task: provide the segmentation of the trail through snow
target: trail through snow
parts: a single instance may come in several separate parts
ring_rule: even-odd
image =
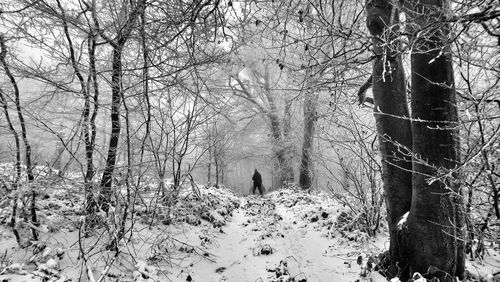
[[[351,242],[347,243],[345,239],[327,237],[327,226],[333,227],[338,207],[334,206],[320,207],[326,201],[306,203],[296,203],[292,206],[286,206],[287,202],[276,201],[276,196],[269,198],[250,197],[242,200],[241,207],[233,212],[232,220],[220,229],[225,233],[218,233],[211,244],[206,250],[211,253],[216,262],[205,260],[193,264],[188,269],[180,270],[191,276],[194,281],[288,281],[277,278],[276,269],[286,261],[289,277],[299,281],[353,281],[360,279],[361,267],[356,262],[359,256],[365,256],[366,247],[375,253],[380,252],[380,248],[369,242]],[[304,211],[314,215],[318,209],[327,210],[329,219],[322,224],[320,220],[312,222],[306,218],[302,218]],[[178,281],[186,281],[184,276],[180,276]],[[383,245],[383,241],[378,240],[377,245]],[[379,277],[374,273],[372,278]],[[273,253],[267,254],[267,249]]]
[[[274,282],[387,281],[375,271],[367,271],[368,259],[376,256],[388,248],[388,237],[382,225],[376,238],[371,238],[351,226],[343,231],[341,221],[344,208],[328,195],[320,192],[310,194],[299,190],[287,189],[272,192],[264,196],[237,197],[228,190],[211,187],[201,189],[196,196],[190,188],[180,192],[174,203],[159,202],[153,194],[143,196],[149,208],[158,203],[153,212],[142,205],[136,205],[132,226],[128,223],[130,240],[120,239],[118,256],[108,248],[114,234],[110,228],[113,217],[101,218],[108,226],[95,228],[87,239],[78,235],[82,217],[78,215],[82,201],[70,186],[51,191],[50,195],[39,201],[39,217],[42,221],[40,240],[28,248],[20,248],[16,243],[11,229],[6,225],[0,225],[0,281],[101,281],[174,281],[217,282],[221,281],[238,282]],[[484,261],[467,262],[467,269],[481,277],[493,277],[500,264],[499,256],[493,251]],[[0,207],[0,221],[8,222],[10,206]],[[24,238],[28,238],[29,229],[24,228]],[[86,260],[81,259],[82,249]]]

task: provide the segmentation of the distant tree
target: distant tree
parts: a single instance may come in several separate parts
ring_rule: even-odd
[[[40,97],[50,96],[52,91],[70,94],[76,94],[76,99],[83,98],[83,106],[81,110],[82,126],[75,126],[75,133],[67,134],[51,127],[54,118],[37,115],[33,115],[33,118],[58,139],[58,143],[71,154],[71,160],[75,160],[80,164],[84,177],[85,193],[87,200],[86,209],[90,213],[93,200],[91,192],[92,183],[95,173],[94,155],[96,146],[97,128],[96,123],[99,107],[99,87],[97,62],[100,58],[96,53],[98,35],[94,29],[91,12],[94,8],[90,4],[77,7],[60,1],[51,2],[41,1],[20,0],[13,2],[21,7],[20,12],[12,15],[8,21],[11,26],[18,27],[17,32],[28,44],[39,47],[39,51],[43,53],[50,63],[42,64],[19,61],[18,66],[26,77],[36,80],[48,86],[48,90],[39,93]],[[73,151],[67,144],[77,136],[80,128],[82,133],[85,151],[85,165],[80,162],[77,156],[79,145]],[[22,21],[24,17],[30,17],[33,24],[33,29],[24,28]],[[56,62],[69,62],[69,68],[65,69],[59,68]],[[58,32],[49,33],[53,36],[47,36],[47,30],[54,31],[54,25],[59,26]],[[71,128],[70,124],[66,118],[64,122],[64,128]],[[72,136],[69,141],[63,139],[64,135]],[[77,78],[77,84],[72,83],[73,78]]]
[[[314,141],[316,122],[318,118],[317,106],[319,95],[319,93],[311,93],[311,92],[304,95],[303,106],[304,124],[303,139],[301,157],[301,161],[299,169],[299,185],[304,189],[308,189],[312,187],[313,181],[313,157]]]
[[[329,168],[329,179],[334,180],[327,185],[336,199],[345,207],[350,220],[341,228],[342,232],[355,229],[363,230],[368,236],[376,237],[385,214],[382,210],[384,199],[384,193],[382,185],[382,167],[378,158],[377,133],[375,129],[370,128],[370,124],[360,122],[361,117],[368,115],[354,105],[345,105],[346,115],[338,115],[338,119],[335,123],[336,130],[328,140],[335,154],[334,162],[338,165],[339,169]],[[336,183],[341,189],[335,189]]]
[[[263,2],[256,4],[252,2],[245,2],[235,8],[240,7],[243,15],[237,18],[239,32],[236,46],[241,58],[248,54],[252,54],[255,61],[243,60],[244,65],[238,74],[250,79],[249,86],[257,85],[254,99],[262,104],[264,112],[258,105],[255,109],[262,113],[268,122],[272,139],[275,146],[275,154],[280,167],[281,181],[286,181],[284,174],[290,176],[297,170],[297,159],[299,175],[297,179],[288,176],[288,181],[296,180],[306,189],[312,187],[315,158],[316,123],[323,117],[318,105],[322,101],[333,107],[334,102],[327,100],[336,95],[335,89],[352,87],[348,85],[357,81],[351,76],[360,63],[368,61],[363,52],[368,46],[362,42],[363,36],[359,29],[362,8],[361,1],[334,1],[316,0],[310,1]],[[273,101],[278,111],[278,118],[269,118],[268,112],[272,112],[271,103],[259,97],[260,83],[264,86],[265,71],[264,64],[271,72],[271,93],[275,94]],[[282,140],[276,141],[279,136],[273,128],[278,128],[278,124],[282,129]],[[287,136],[300,135],[297,139],[287,138]],[[234,83],[233,86],[242,87]]]
[[[209,148],[207,148],[209,156],[208,179],[210,183],[212,174],[215,176],[215,185],[224,184],[224,176],[229,156],[229,149],[234,135],[231,131],[235,130],[234,126],[232,126],[231,121],[224,120],[226,119],[218,118],[220,119],[215,118],[210,122],[208,123],[207,138]],[[214,164],[214,169],[213,174],[211,171],[211,165]]]
[[[292,164],[292,149],[289,142],[290,135],[290,123],[285,121],[290,119],[289,115],[291,114],[287,107],[283,107],[283,114],[281,114],[278,105],[277,97],[278,97],[277,91],[273,88],[275,76],[270,71],[276,67],[269,62],[266,62],[262,64],[260,69],[252,68],[246,66],[235,75],[231,75],[229,79],[229,86],[232,88],[235,95],[249,101],[256,109],[260,113],[265,117],[269,125],[274,151],[280,170],[280,182],[294,182],[294,172]]]

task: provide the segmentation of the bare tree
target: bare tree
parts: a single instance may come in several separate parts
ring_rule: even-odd
[[[11,120],[5,95],[2,89],[0,89],[0,100],[9,129],[14,137],[16,153],[15,171],[16,175],[14,179],[13,184],[14,189],[18,189],[18,185],[21,178],[21,172],[22,174],[21,165],[21,150],[19,136]],[[12,213],[11,218],[9,224],[12,229],[18,244],[21,245],[21,238],[16,228],[16,220],[18,204],[18,197],[14,197],[12,208]]]
[[[285,110],[282,119],[279,111],[276,99],[276,90],[271,88],[272,80],[270,70],[270,63],[264,63],[262,67],[262,72],[249,67],[245,67],[235,75],[230,75],[228,83],[236,96],[244,98],[252,104],[259,112],[265,116],[268,122],[272,138],[276,158],[281,171],[280,178],[281,183],[294,181],[294,171],[291,162],[292,149],[289,145],[288,140],[290,131],[288,128],[290,124],[285,121],[291,118],[287,116],[291,113]]]
[[[96,6],[91,13],[98,33],[112,48],[112,69],[111,82],[112,94],[111,117],[111,136],[109,142],[108,153],[105,167],[101,181],[101,189],[99,199],[99,205],[107,212],[112,194],[112,178],[115,167],[119,139],[121,127],[120,114],[120,109],[122,102],[123,91],[122,87],[123,65],[122,61],[123,51],[125,45],[129,39],[136,24],[137,19],[145,7],[145,1],[140,0],[134,2],[128,9],[123,2],[121,8],[126,11],[122,18],[118,19],[116,35],[111,38],[102,28],[96,13]]]
[[[33,182],[34,178],[33,171],[33,167],[31,161],[31,146],[27,136],[26,124],[21,105],[20,98],[20,93],[18,83],[16,78],[12,72],[8,63],[7,62],[6,58],[8,51],[5,42],[5,38],[3,34],[0,34],[0,61],[7,76],[8,77],[14,91],[14,100],[19,121],[21,129],[21,135],[24,143],[25,155],[25,162],[28,180],[29,183]],[[37,222],[36,207],[36,192],[34,187],[31,187],[31,206],[30,204],[31,221],[35,226],[39,224]],[[38,232],[36,228],[32,228],[32,233],[34,241],[38,240]],[[15,203],[14,207],[15,209],[17,205]]]

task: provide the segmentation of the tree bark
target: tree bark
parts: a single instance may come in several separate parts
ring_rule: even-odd
[[[0,89],[0,102],[2,105],[4,113],[7,123],[8,127],[12,134],[14,138],[16,151],[16,160],[15,164],[16,172],[16,177],[14,181],[14,186],[17,190],[18,181],[19,182],[21,178],[21,152],[19,135],[13,125],[8,109],[7,100],[4,96],[4,93],[2,89]]]
[[[25,161],[27,173],[28,181],[29,183],[33,182],[34,178],[33,171],[32,172],[33,167],[31,161],[31,147],[27,135],[26,125],[22,111],[20,100],[20,93],[17,81],[10,69],[10,67],[6,60],[7,48],[5,44],[5,40],[4,36],[0,33],[0,61],[9,80],[14,90],[15,102],[16,109],[21,128],[21,136],[23,140],[25,147]],[[31,187],[31,203],[30,208],[31,220],[32,224],[36,226],[38,225],[36,211],[36,193],[33,186]],[[36,229],[32,228],[33,241],[38,241],[38,233]],[[17,202],[15,202],[15,207],[17,206]]]
[[[411,211],[408,218],[409,246],[411,272],[427,273],[427,278],[437,277],[442,281],[454,281],[455,276],[464,279],[464,248],[463,233],[464,219],[462,211],[462,201],[457,172],[453,171],[459,164],[460,158],[459,151],[458,122],[451,51],[448,44],[449,28],[444,22],[450,2],[443,0],[436,1],[422,0],[410,6],[413,26],[419,30],[425,28],[419,37],[415,38],[411,56],[412,70],[412,99],[411,104],[413,119],[413,178]]]
[[[207,126],[207,132],[208,154],[207,173],[207,183],[210,187],[211,182],[212,158],[212,151],[216,150],[215,149],[215,142],[212,141],[212,136],[210,126]]]
[[[114,41],[107,36],[100,30],[98,18],[93,10],[93,17],[96,27],[99,31],[99,35],[105,39],[113,48],[111,84],[112,92],[111,115],[111,133],[106,164],[101,180],[100,188],[99,203],[104,211],[108,211],[112,193],[112,178],[116,163],[116,157],[118,148],[121,126],[120,115],[121,99],[123,95],[122,82],[123,69],[122,56],[123,50],[126,43],[130,36],[136,20],[145,9],[145,1],[138,1],[129,14],[123,26],[117,32],[117,37]]]
[[[95,121],[98,113],[99,105],[99,87],[97,79],[96,60],[95,56],[96,48],[96,35],[92,33],[88,41],[89,63],[89,70],[92,83],[93,92],[94,94],[92,98],[93,110],[89,120],[88,116],[84,118],[85,125],[84,133],[86,157],[87,165],[84,179],[85,185],[86,207],[85,207],[87,214],[90,214],[95,206],[95,200],[92,191],[92,185],[95,173],[93,159],[95,148],[95,141],[97,133],[97,130]],[[87,83],[87,95],[85,96],[84,115],[89,115],[90,113],[90,106],[91,102],[90,98],[90,85]]]
[[[218,187],[219,185],[219,163],[218,158],[216,155],[214,159],[215,167],[215,175],[216,179],[215,186]]]
[[[105,169],[102,175],[100,197],[99,203],[104,211],[108,210],[112,192],[112,177],[116,162],[116,158],[118,146],[121,127],[120,117],[121,97],[121,86],[122,64],[121,60],[123,48],[123,44],[122,46],[115,46],[113,50],[113,60],[112,83],[112,94],[111,117],[111,135]]]
[[[3,35],[0,35],[0,61],[9,80],[14,90],[15,102],[16,109],[20,124],[21,128],[21,136],[23,140],[25,147],[25,162],[27,167],[27,171],[28,181],[31,182],[35,179],[32,172],[31,155],[31,147],[27,137],[27,133],[26,126],[20,102],[20,93],[16,79],[12,73],[9,65],[6,60],[7,50],[5,43],[5,39]]]
[[[86,170],[84,178],[86,203],[86,211],[89,215],[92,211],[93,203],[93,197],[91,191],[93,175],[94,175],[93,155],[94,151],[93,134],[95,134],[95,120],[91,120],[91,103],[90,88],[89,84],[91,79],[96,79],[95,60],[95,36],[92,31],[90,31],[87,48],[89,52],[89,63],[90,77],[87,81],[85,79],[81,70],[80,71],[79,63],[73,41],[70,32],[66,12],[62,5],[60,0],[57,0],[57,5],[60,11],[60,15],[65,36],[68,46],[68,50],[70,57],[70,61],[81,88],[81,92],[84,98],[84,106],[82,114],[83,122],[84,126],[82,128],[85,146]],[[96,86],[97,82],[94,80],[94,86],[95,98],[97,95],[98,91]]]
[[[373,65],[372,81],[374,100],[374,113],[382,161],[382,175],[390,238],[390,246],[389,250],[390,264],[386,272],[388,277],[400,276],[405,282],[409,274],[407,255],[404,253],[405,248],[398,237],[398,229],[397,225],[400,217],[410,210],[412,188],[412,166],[411,159],[407,153],[412,146],[412,135],[406,93],[406,83],[401,56],[397,49],[397,43],[390,43],[394,37],[393,32],[397,29],[391,25],[397,25],[398,21],[396,9],[389,0],[375,0],[369,2],[366,7],[368,28],[373,38],[374,51],[376,56]]]
[[[210,184],[211,180],[211,157],[209,154],[209,161],[207,165],[207,184],[210,185],[211,183]]]
[[[143,64],[142,75],[142,99],[143,99],[141,104],[145,104],[146,108],[145,133],[142,139],[140,147],[140,155],[139,168],[140,174],[142,174],[142,170],[145,151],[146,143],[149,138],[151,129],[151,105],[149,97],[149,81],[150,77],[149,72],[149,51],[148,42],[146,34],[146,28],[148,21],[146,14],[146,0],[142,0],[144,7],[140,14],[140,27],[139,29]],[[137,180],[136,185],[139,186],[142,177],[138,177]],[[162,193],[165,190],[161,189]]]
[[[18,188],[18,184],[21,178],[21,152],[19,136],[17,132],[14,127],[9,115],[7,101],[1,88],[0,91],[0,102],[2,105],[4,113],[9,129],[14,137],[16,149],[16,160],[15,164],[16,172],[16,177],[13,185],[15,190]],[[21,238],[16,228],[16,224],[17,202],[18,197],[17,194],[13,201],[12,213],[11,218],[9,224],[12,229],[14,235],[18,244],[21,245]]]
[[[270,81],[269,66],[266,65],[265,69],[264,80],[264,92],[269,106],[269,110],[267,114],[270,121],[272,135],[274,143],[276,157],[281,171],[280,175],[281,185],[288,182],[294,182],[294,172],[292,164],[291,165],[292,160],[290,156],[292,156],[291,147],[287,145],[286,137],[285,133],[288,129],[286,124],[282,124],[279,119],[277,106],[270,88]],[[284,122],[291,117],[284,117]]]
[[[307,189],[311,188],[313,180],[313,164],[312,160],[314,135],[316,122],[317,118],[317,109],[318,93],[306,93],[304,100],[303,110],[304,116],[304,128],[302,149],[302,153],[300,169],[299,176],[299,184],[302,189]]]

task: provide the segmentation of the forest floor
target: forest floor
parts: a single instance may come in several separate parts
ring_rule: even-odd
[[[105,226],[97,227],[85,237],[81,230],[82,224],[80,188],[69,183],[53,188],[46,188],[45,195],[38,205],[40,239],[24,248],[19,248],[8,222],[12,208],[4,202],[0,202],[0,281],[274,281],[385,281],[384,277],[370,269],[377,256],[388,248],[388,237],[383,225],[377,237],[372,238],[354,228],[346,229],[345,220],[341,220],[344,209],[334,200],[323,193],[310,194],[293,190],[275,191],[264,196],[237,197],[227,190],[214,188],[186,189],[180,193],[174,204],[166,205],[159,204],[151,193],[142,197],[142,205],[137,205],[132,220],[128,219],[125,238],[118,243],[119,254],[108,247],[116,234],[116,226],[109,222],[120,222],[119,207],[109,215],[101,214]],[[500,268],[500,256],[492,248],[483,261],[468,262],[469,271],[494,279],[492,275]],[[19,221],[18,226],[21,235],[28,237],[29,230]]]

